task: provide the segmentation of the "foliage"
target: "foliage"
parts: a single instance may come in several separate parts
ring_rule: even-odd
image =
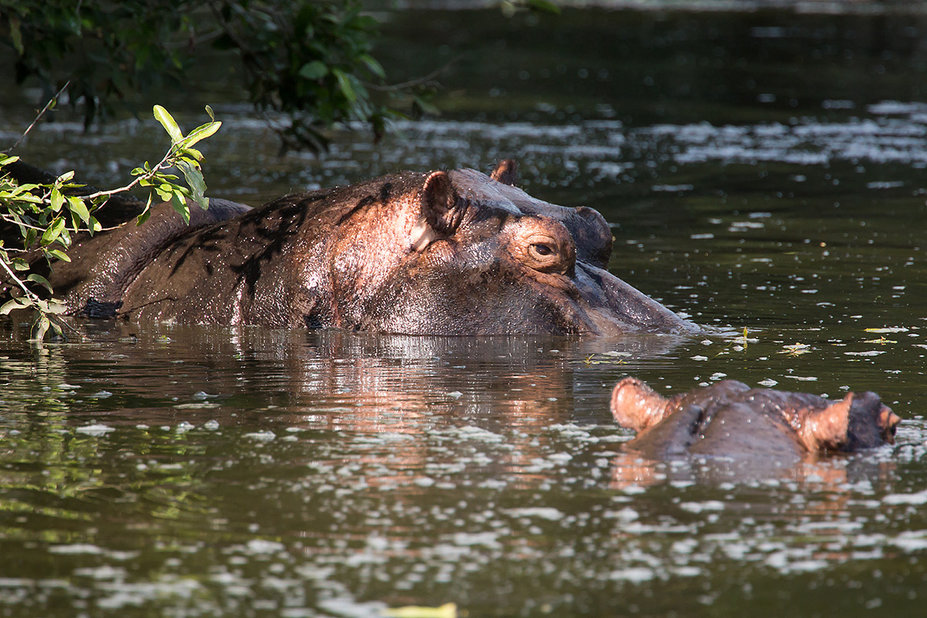
[[[214,43],[217,47],[237,50],[239,54],[252,101],[258,108],[284,112],[292,118],[292,126],[280,133],[287,146],[306,144],[317,150],[325,147],[324,129],[353,120],[369,122],[376,136],[383,134],[387,118],[396,112],[375,102],[364,80],[371,79],[381,82],[386,78],[384,69],[372,55],[372,43],[378,26],[375,18],[361,14],[359,2],[301,2],[244,0],[240,2],[215,2],[211,6],[222,33]]]
[[[328,144],[323,131],[356,119],[370,125],[377,136],[383,132],[388,118],[399,113],[370,94],[376,86],[386,95],[399,93],[419,102],[410,85],[397,91],[381,87],[386,73],[371,53],[378,25],[374,18],[362,14],[359,0],[211,0],[203,3],[190,0],[126,0],[119,2],[100,0],[0,0],[0,40],[15,49],[17,84],[31,77],[40,79],[48,97],[70,79],[70,102],[82,105],[87,125],[115,99],[124,99],[136,91],[155,90],[184,83],[188,71],[199,58],[219,50],[222,66],[234,67],[256,108],[285,113],[292,120],[276,127],[286,145],[322,149]]]
[[[161,106],[155,104],[153,113],[170,137],[171,145],[162,159],[153,166],[147,162],[133,170],[134,179],[123,187],[80,195],[74,193],[84,187],[73,182],[74,171],[66,172],[49,184],[19,183],[2,169],[19,158],[0,153],[0,220],[18,229],[22,239],[22,247],[6,247],[0,240],[0,280],[9,286],[10,299],[0,307],[0,315],[5,315],[16,309],[30,308],[37,312],[33,327],[33,339],[42,340],[50,328],[61,336],[63,324],[56,316],[64,312],[65,305],[52,297],[54,291],[45,277],[33,270],[33,264],[43,258],[49,263],[55,260],[70,261],[66,252],[76,234],[83,231],[92,235],[103,229],[94,214],[114,195],[128,191],[138,186],[151,188],[144,211],[138,218],[139,225],[148,217],[154,196],[169,203],[189,223],[191,201],[204,209],[208,207],[208,200],[204,195],[206,187],[201,167],[203,154],[193,146],[213,135],[221,126],[207,106],[211,120],[184,135],[172,116]],[[178,176],[170,172],[171,167],[180,170],[187,185],[180,184]]]
[[[436,112],[427,99],[433,85],[428,77],[396,86],[386,86],[386,73],[372,53],[378,34],[378,20],[363,13],[360,0],[127,0],[0,0],[0,40],[16,53],[16,83],[36,77],[42,85],[46,101],[69,80],[70,104],[81,109],[88,126],[116,100],[128,100],[135,92],[158,92],[188,84],[190,71],[202,58],[231,70],[259,110],[284,114],[284,122],[269,120],[286,147],[322,150],[328,146],[327,130],[357,120],[370,126],[376,138],[383,134],[390,118],[401,115],[400,108],[412,112]],[[542,12],[559,12],[553,0],[497,0],[505,15],[525,8]]]

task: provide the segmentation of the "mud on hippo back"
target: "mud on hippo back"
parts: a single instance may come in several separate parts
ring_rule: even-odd
[[[562,207],[537,200],[515,186],[515,163],[503,160],[490,176],[468,169],[390,175],[356,185],[285,196],[254,210],[216,199],[208,212],[198,212],[188,229],[166,204],[157,207],[146,225],[137,227],[131,221],[116,230],[85,239],[71,250],[72,263],[56,262],[48,278],[73,315],[229,325],[248,324],[276,327],[324,327],[412,334],[481,335],[531,333],[619,335],[630,331],[689,332],[698,328],[605,270],[612,246],[611,230],[595,209]]]

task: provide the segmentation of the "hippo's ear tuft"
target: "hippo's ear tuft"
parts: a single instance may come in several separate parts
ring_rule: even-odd
[[[517,183],[518,166],[517,161],[513,159],[504,159],[499,161],[491,174],[492,179],[504,184],[513,186]]]
[[[457,193],[452,184],[449,175],[443,171],[435,171],[427,177],[422,188],[421,209],[422,223],[428,224],[439,236],[450,236],[460,224],[464,209],[463,201]]]

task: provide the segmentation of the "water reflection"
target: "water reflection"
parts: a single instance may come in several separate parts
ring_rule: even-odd
[[[797,491],[822,490],[841,494],[849,486],[862,481],[874,484],[884,483],[892,479],[897,467],[891,460],[893,449],[889,446],[850,456],[838,455],[826,457],[809,454],[797,461],[771,462],[763,459],[704,457],[675,458],[669,461],[655,461],[632,451],[623,451],[612,459],[612,487],[618,489],[645,487],[664,483],[681,484],[703,483],[712,484],[736,483],[750,485],[776,483],[791,483]]]

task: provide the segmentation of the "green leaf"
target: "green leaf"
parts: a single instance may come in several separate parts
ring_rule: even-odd
[[[162,184],[155,188],[155,191],[159,199],[165,202],[171,200],[172,194],[172,190],[171,186],[166,184]]]
[[[67,199],[70,211],[78,216],[86,224],[89,222],[90,214],[83,200],[75,196],[68,196]]]
[[[201,151],[191,147],[187,147],[182,150],[181,153],[183,159],[187,159],[193,161],[199,162],[204,160],[204,156]]]
[[[10,300],[0,306],[0,315],[8,315],[11,311],[28,306],[32,303],[27,298],[23,297],[18,297]]]
[[[149,193],[145,207],[142,213],[139,214],[136,221],[136,225],[139,226],[146,222],[151,214],[152,195],[153,194]]]
[[[305,79],[312,80],[321,79],[329,73],[329,70],[326,64],[318,60],[315,60],[303,65],[298,72],[299,76]]]
[[[43,314],[39,314],[36,321],[33,326],[32,336],[32,340],[36,341],[40,341],[44,340],[45,335],[50,327],[50,321],[48,317]]]
[[[63,302],[59,300],[55,299],[49,299],[44,303],[43,309],[46,313],[53,314],[60,314],[65,313],[68,309],[67,305]]]
[[[438,116],[442,115],[439,109],[427,100],[416,95],[413,99],[413,104],[417,110],[424,114]]]
[[[46,254],[66,262],[72,262],[68,255],[61,250],[57,249],[50,249],[46,251]]]
[[[70,182],[74,177],[75,173],[73,170],[64,173],[59,176],[56,180],[56,184],[64,184]]]
[[[189,148],[200,141],[212,136],[218,131],[222,124],[220,121],[214,121],[200,126],[191,131],[189,135],[181,140],[178,145],[181,148]]]
[[[50,203],[51,207],[54,212],[59,212],[64,204],[65,198],[57,187],[53,187],[51,192],[50,199]]]
[[[45,277],[36,273],[30,273],[26,278],[27,281],[31,281],[39,284],[46,288],[50,293],[53,292],[51,285]]]
[[[179,127],[174,119],[168,111],[163,107],[159,105],[154,105],[153,110],[154,117],[159,121],[169,135],[173,143],[177,143],[183,139],[183,135]]]
[[[30,267],[28,263],[25,259],[21,258],[15,258],[9,261],[14,270],[19,271],[27,271]]]
[[[23,45],[20,20],[16,16],[11,15],[8,20],[10,35],[13,45],[19,56],[24,56],[25,52],[25,49]]]
[[[332,72],[336,78],[339,88],[349,103],[355,103],[357,99],[356,93],[352,84],[350,76],[339,69],[332,69]]]
[[[363,62],[370,72],[382,79],[385,79],[386,75],[385,71],[380,63],[374,58],[368,54],[363,54],[359,56],[359,60]]]
[[[192,190],[194,199],[203,196],[206,190],[206,185],[202,173],[200,169],[184,161],[178,161],[176,166],[182,173],[189,186]]]
[[[43,232],[40,243],[44,246],[49,245],[58,239],[65,227],[65,222],[64,218],[59,216],[55,218],[50,226]]]
[[[171,204],[174,210],[179,214],[180,214],[186,224],[189,224],[190,220],[190,214],[189,205],[183,197],[182,193],[176,192],[171,195]]]

